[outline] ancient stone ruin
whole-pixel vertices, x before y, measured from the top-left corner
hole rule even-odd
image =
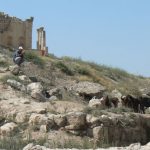
[[[32,49],[32,31],[33,21],[33,17],[31,17],[28,19],[27,19],[24,21],[18,18],[9,16],[10,15],[3,13],[5,12],[0,12],[0,45],[5,46],[3,47],[15,48],[15,49],[19,47],[19,46],[23,46],[24,49]],[[43,55],[47,55],[48,51],[48,47],[46,45],[46,34],[44,28],[45,27],[39,27],[41,28],[37,29],[37,50],[41,51],[42,56]]]
[[[48,51],[48,47],[46,47],[46,34],[44,28],[45,27],[39,27],[41,28],[37,29],[37,36],[38,34],[37,41],[37,49],[41,51],[42,56],[47,55]]]
[[[31,19],[25,19],[27,20],[23,21],[20,19],[15,17],[11,17],[7,14],[5,14],[2,12],[0,12],[0,45],[2,45],[8,47],[14,48],[18,48],[18,46],[22,46],[26,49],[31,49],[32,47],[32,31],[33,17],[29,18]]]

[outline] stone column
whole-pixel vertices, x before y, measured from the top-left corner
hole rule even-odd
[[[45,51],[46,47],[46,35],[44,30],[43,32],[43,48]]]
[[[41,51],[42,56],[47,54],[48,52],[48,48],[46,46],[46,34],[43,27],[42,27],[38,29],[37,30],[38,35],[37,38],[38,38],[37,43],[37,49]]]
[[[39,29],[37,29],[37,49],[39,49]]]

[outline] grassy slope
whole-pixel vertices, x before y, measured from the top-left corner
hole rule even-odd
[[[147,88],[149,85],[149,79],[141,76],[137,76],[129,73],[123,70],[118,68],[114,68],[103,65],[101,65],[91,62],[87,62],[83,61],[80,59],[76,59],[68,57],[62,57],[61,59],[57,59],[54,57],[49,56],[47,59],[47,61],[52,61],[50,62],[54,63],[54,66],[57,67],[63,72],[75,79],[79,81],[90,81],[102,84],[103,85],[107,88],[108,91],[112,91],[112,90],[116,89],[123,93],[124,94],[130,93],[136,95],[140,94],[139,88],[140,89]]]
[[[52,53],[51,55],[50,53],[48,57],[41,57],[37,51],[26,51],[26,53],[25,57],[27,61],[31,61],[35,64],[37,64],[39,69],[38,71],[34,70],[36,75],[36,72],[42,72],[44,68],[44,74],[40,73],[39,73],[39,77],[41,75],[41,77],[45,75],[46,76],[51,76],[50,72],[47,67],[48,65],[51,66],[51,71],[53,71],[55,76],[56,71],[58,75],[58,71],[59,73],[59,78],[61,75],[61,78],[66,77],[69,79],[80,81],[90,81],[102,84],[106,87],[108,91],[111,91],[115,89],[119,90],[121,93],[125,94],[130,93],[136,95],[140,94],[139,88],[140,89],[141,89],[149,87],[150,83],[149,82],[149,78],[145,78],[141,76],[136,76],[118,68],[114,68],[103,65],[101,65],[91,62],[87,62],[80,60],[82,59],[77,59],[69,57],[56,58]],[[2,53],[8,54],[10,58],[12,52],[9,50],[5,50],[5,53],[4,51],[0,51]]]

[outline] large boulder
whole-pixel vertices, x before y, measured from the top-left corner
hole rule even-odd
[[[27,82],[27,83],[32,81],[25,75],[21,75],[19,76],[18,76],[20,80],[24,81],[22,82]]]
[[[86,123],[86,114],[81,112],[70,112],[72,113],[68,113],[66,116],[67,118],[67,122],[68,126],[64,127],[70,130],[74,130],[85,129]]]
[[[18,65],[13,65],[15,66],[9,66],[9,70],[10,70],[12,74],[17,75],[19,74],[20,68]]]
[[[10,86],[18,90],[22,91],[26,91],[26,87],[24,85],[17,81],[16,80],[8,79],[7,82]]]
[[[30,116],[29,121],[30,128],[31,126],[33,130],[40,130],[40,128],[43,128],[41,126],[45,125],[48,132],[49,128],[50,129],[55,127],[55,124],[54,120],[50,119],[44,114],[34,114],[34,113]]]
[[[67,120],[65,115],[60,115],[62,114],[58,115],[54,115],[54,120],[58,127],[63,127],[67,124]]]
[[[3,136],[9,136],[10,135],[17,130],[17,126],[18,127],[16,123],[12,122],[8,123],[7,123],[0,127],[0,135]]]
[[[45,97],[44,96],[42,93],[43,92],[37,91],[32,91],[31,93],[31,97],[35,99],[36,101],[40,102],[44,102],[48,99]]]
[[[118,103],[118,107],[122,107],[122,102],[121,98],[122,94],[116,89],[111,92],[111,96],[114,97],[118,98],[119,102]]]
[[[29,117],[29,115],[25,112],[21,112],[17,113],[17,114],[15,118],[15,121],[18,123],[24,123],[28,121]]]
[[[40,82],[34,82],[36,83],[31,83],[27,85],[27,92],[31,94],[31,97],[40,102],[45,102],[47,100],[45,96],[43,95],[42,90],[43,92],[43,87]]]
[[[93,128],[93,137],[98,140],[103,140],[103,135],[104,137],[103,132],[104,134],[104,128],[102,123],[101,125]]]
[[[94,108],[105,109],[106,107],[105,103],[105,99],[103,99],[103,97],[100,99],[91,99],[89,102],[88,106]]]
[[[31,83],[27,85],[27,92],[31,93],[32,92],[42,92],[43,88],[43,87],[40,82],[34,82],[36,83]]]
[[[101,97],[102,97],[103,93],[104,92],[106,88],[103,86],[97,83],[88,82],[86,81],[82,81],[84,82],[80,82],[75,84],[71,87],[71,90],[73,90],[79,94],[79,95],[84,97],[85,99],[89,100],[93,98],[94,96]]]

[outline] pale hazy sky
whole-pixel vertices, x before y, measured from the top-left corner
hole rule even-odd
[[[81,58],[85,60],[93,61],[100,64],[103,64],[114,67],[118,67],[132,73],[145,76],[150,76],[150,0],[10,0],[0,0],[0,11],[7,13],[11,16],[15,16],[23,20],[29,18],[32,16],[34,17],[33,30],[33,49],[36,45],[36,38],[37,36],[36,29],[44,25],[46,31],[47,39],[47,45],[49,48],[49,52],[57,56],[69,56],[77,58]]]

